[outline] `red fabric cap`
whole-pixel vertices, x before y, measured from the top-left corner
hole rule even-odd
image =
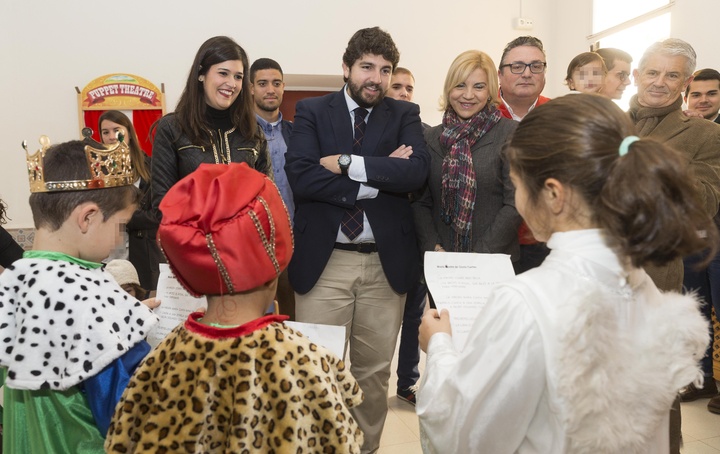
[[[176,278],[193,296],[237,293],[253,289],[277,277],[288,266],[293,250],[293,240],[290,219],[277,187],[267,176],[252,169],[245,163],[232,163],[228,165],[214,164],[201,164],[197,170],[175,184],[167,193],[159,207],[163,215],[158,232],[158,240]]]

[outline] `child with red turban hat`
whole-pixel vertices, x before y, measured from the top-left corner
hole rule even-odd
[[[350,453],[360,452],[363,436],[348,408],[362,403],[362,392],[339,358],[282,323],[287,316],[264,315],[276,292],[277,277],[289,263],[293,248],[292,230],[288,213],[277,188],[269,178],[243,164],[225,165],[204,164],[170,189],[160,205],[163,215],[157,238],[177,279],[193,295],[207,295],[208,311],[193,313],[151,353],[133,376],[117,407],[107,435],[106,448],[108,452],[327,452]]]

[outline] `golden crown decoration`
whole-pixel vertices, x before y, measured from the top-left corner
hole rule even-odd
[[[132,164],[129,146],[125,143],[123,134],[119,134],[116,146],[99,148],[86,144],[85,151],[88,165],[92,178],[85,180],[55,181],[45,181],[45,175],[43,163],[46,152],[51,145],[48,137],[44,135],[39,138],[41,149],[30,155],[27,146],[27,142],[23,141],[22,145],[26,152],[27,167],[31,193],[53,192],[87,190],[132,185],[136,179]],[[88,137],[87,131],[83,130],[83,134]]]

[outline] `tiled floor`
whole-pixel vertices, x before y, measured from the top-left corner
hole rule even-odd
[[[706,406],[709,399],[702,399],[697,401],[682,404],[682,411],[684,447],[681,451],[684,454],[720,454],[720,415],[716,415],[708,412]]]
[[[415,407],[410,404],[400,400],[395,396],[397,385],[397,345],[396,350],[392,365],[392,373],[389,385],[389,403],[390,409],[385,424],[380,447],[378,454],[421,454],[422,451],[419,439],[419,428],[418,419],[415,413]],[[424,368],[425,358],[425,354],[421,352],[420,366],[421,374]]]
[[[422,450],[419,441],[419,424],[413,406],[398,399],[395,395],[397,377],[396,370],[397,351],[393,363],[390,384],[389,401],[390,409],[386,421],[379,454],[421,454]],[[683,434],[684,446],[681,450],[681,454],[720,454],[720,416],[708,412],[706,408],[707,398],[693,402],[682,404]],[[421,372],[425,361],[424,353],[421,357]]]

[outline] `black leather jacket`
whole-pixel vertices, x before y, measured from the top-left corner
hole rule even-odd
[[[211,163],[224,164],[228,162],[228,155],[230,162],[245,162],[251,167],[267,175],[272,179],[272,167],[266,141],[256,142],[245,138],[235,128],[225,131],[213,131],[213,144],[211,148],[193,144],[183,133],[174,115],[167,115],[158,121],[153,145],[152,166],[152,205],[159,220],[162,218],[158,208],[160,203],[167,192],[175,183],[195,170],[202,163]]]

